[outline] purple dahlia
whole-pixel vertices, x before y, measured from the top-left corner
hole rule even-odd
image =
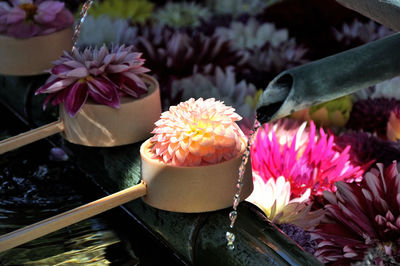
[[[141,53],[134,52],[133,47],[117,46],[109,50],[105,45],[99,49],[95,48],[87,48],[83,51],[76,50],[71,53],[65,52],[63,56],[58,60],[54,62],[55,66],[50,71],[51,75],[45,84],[36,91],[36,94],[44,93],[49,94],[44,103],[44,108],[50,100],[54,106],[64,102],[67,113],[72,117],[76,114],[88,99],[115,108],[119,108],[120,104],[120,97],[127,95],[136,98],[147,92],[147,87],[139,75],[149,71],[150,70],[142,66],[145,60],[141,58]]]
[[[173,80],[191,76],[195,73],[214,75],[217,66],[224,70],[228,66],[233,66],[237,69],[245,64],[247,60],[247,55],[242,51],[235,49],[230,42],[223,39],[217,36],[208,37],[201,33],[197,32],[192,33],[188,31],[172,29],[166,26],[153,26],[146,25],[137,27],[137,34],[132,40],[132,44],[141,52],[147,60],[146,63],[152,70],[154,74],[160,82],[163,99],[171,98],[170,86]]]
[[[400,108],[400,100],[383,98],[377,98],[373,99],[360,100],[354,103],[352,110],[350,114],[350,118],[346,126],[351,129],[367,131],[368,132],[375,133],[382,138],[386,138],[387,133],[386,132],[387,124],[389,120],[390,114],[393,111]]]
[[[27,38],[36,36],[49,34],[71,26],[73,25],[74,19],[72,14],[69,10],[65,8],[63,2],[55,1],[29,0],[12,0],[10,1],[4,1],[0,2],[0,34],[6,34],[6,35],[18,38]]]
[[[399,262],[400,256],[400,178],[395,161],[389,167],[384,168],[382,164],[377,163],[377,167],[366,173],[361,183],[347,183],[340,181],[335,184],[337,188],[336,193],[324,191],[324,199],[329,203],[324,207],[327,210],[325,222],[320,223],[313,232],[313,238],[318,243],[315,255],[324,263],[333,262],[338,265],[347,265],[353,262],[363,260],[365,256],[372,249],[377,248],[387,255],[391,256]],[[375,263],[379,263],[378,257]]]
[[[394,33],[393,31],[386,27],[371,20],[367,23],[358,21],[359,20],[355,20],[350,24],[343,24],[341,30],[333,29],[335,39],[339,42],[345,44],[343,45],[354,47],[366,43],[380,39],[386,36]]]
[[[390,141],[383,140],[369,133],[365,132],[347,132],[335,138],[335,143],[339,151],[343,150],[348,146],[350,146],[350,160],[356,165],[371,165],[375,162],[379,162],[384,164],[386,166],[390,165],[394,160],[399,160],[400,156],[400,146],[394,142]]]

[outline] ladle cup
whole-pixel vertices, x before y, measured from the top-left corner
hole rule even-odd
[[[110,107],[92,102],[85,103],[81,110],[72,119],[67,113],[63,105],[60,106],[60,119],[57,121],[7,139],[0,141],[0,155],[6,152],[58,133],[62,133],[63,137],[68,141],[75,144],[98,147],[107,147],[123,145],[134,143],[145,139],[149,137],[155,121],[160,117],[161,111],[160,95],[158,82],[153,77],[143,74],[141,78],[148,86],[148,93],[137,99],[125,97],[121,98],[121,105],[119,109],[115,109]]]

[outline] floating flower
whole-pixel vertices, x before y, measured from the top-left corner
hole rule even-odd
[[[235,16],[237,16],[241,14],[246,13],[253,15],[257,15],[258,13],[262,12],[264,8],[269,5],[273,3],[266,3],[266,1],[260,0],[228,0],[222,1],[206,0],[206,4],[214,13],[219,14],[229,14]],[[273,0],[268,2],[277,2]]]
[[[173,100],[171,94],[171,85],[173,80],[188,77],[196,73],[213,74],[217,66],[224,70],[228,66],[235,66],[236,69],[242,66],[246,63],[247,58],[244,53],[233,48],[230,42],[222,39],[217,36],[208,37],[200,33],[195,33],[191,34],[183,31],[178,31],[166,26],[156,26],[154,27],[138,27],[138,33],[132,44],[141,52],[147,60],[145,64],[151,68],[155,76],[160,83],[161,93],[164,107],[169,105]]]
[[[400,109],[396,109],[390,113],[390,116],[387,125],[387,139],[394,142],[398,142],[400,139]]]
[[[49,94],[44,103],[44,107],[51,99],[53,106],[64,102],[66,110],[71,117],[75,115],[89,98],[94,101],[115,108],[119,108],[120,100],[120,96],[128,95],[132,97],[137,98],[147,92],[147,87],[141,79],[139,75],[149,71],[147,68],[143,67],[144,59],[141,58],[141,54],[133,51],[133,47],[117,46],[109,50],[104,45],[101,49],[93,48],[86,48],[82,53],[77,49],[72,53],[65,52],[63,56],[55,62],[55,66],[50,70],[51,75],[44,86],[40,87],[35,94],[44,93]]]
[[[78,41],[78,45],[82,47],[91,46],[96,46],[98,47],[104,44],[108,45],[117,44],[125,44],[129,42],[136,35],[135,28],[129,26],[128,21],[124,19],[112,19],[106,15],[101,15],[96,18],[92,15],[88,15],[85,21],[82,25]]]
[[[368,132],[375,133],[382,138],[386,138],[387,133],[386,132],[387,125],[391,112],[400,107],[400,100],[381,98],[375,99],[370,99],[358,101],[354,103],[350,116],[350,118],[346,126],[351,129],[367,131]]]
[[[312,227],[319,223],[320,218],[323,216],[323,210],[319,210],[311,213],[311,205],[307,204],[309,200],[311,190],[309,187],[301,197],[291,199],[291,184],[282,176],[278,177],[275,182],[274,178],[269,178],[262,177],[255,172],[254,171],[253,176],[254,189],[252,193],[246,200],[258,206],[271,221],[277,224],[287,223],[294,224],[307,229]]]
[[[277,226],[282,230],[282,231],[299,245],[306,251],[311,254],[314,254],[317,245],[315,241],[311,240],[311,233],[298,226],[291,224],[281,224]]]
[[[376,84],[375,86],[366,88],[355,93],[355,100],[365,100],[369,98],[374,99],[379,98],[383,98],[400,100],[400,77],[395,77],[395,78]]]
[[[373,168],[370,172],[366,173],[360,184],[351,183],[351,184],[339,181],[336,184],[337,189],[335,194],[328,191],[324,192],[324,198],[329,204],[325,205],[327,222],[321,223],[313,233],[313,238],[317,240],[318,246],[315,254],[323,263],[335,262],[341,265],[347,265],[353,262],[362,260],[370,248],[379,248],[382,252],[395,258],[399,264],[400,260],[400,178],[395,162],[384,170],[383,164],[377,164],[377,168]]]
[[[235,113],[233,108],[224,105],[222,101],[217,101],[213,98],[204,100],[202,98],[195,100],[192,98],[175,106],[171,106],[169,110],[161,114],[160,120],[155,123],[156,128],[151,132],[155,134],[151,139],[153,158],[157,158],[165,163],[180,166],[193,166],[214,164],[231,159],[238,155],[243,147],[243,143],[242,139],[245,138],[239,127],[235,122],[241,119],[239,115]]]
[[[341,180],[349,181],[359,180],[364,171],[363,167],[351,165],[349,154],[349,146],[341,152],[337,152],[334,142],[334,136],[327,134],[321,127],[318,135],[314,124],[311,120],[307,134],[309,139],[304,145],[304,147],[300,147],[296,144],[297,140],[296,134],[292,141],[281,145],[278,141],[279,136],[273,131],[273,126],[267,124],[260,128],[256,138],[252,147],[252,163],[253,171],[257,171],[262,177],[276,179],[280,176],[283,176],[290,182],[292,191],[292,197],[298,197],[305,193],[307,189],[311,189],[311,195],[319,195],[326,190],[334,190],[334,182]]]
[[[288,40],[288,29],[283,29],[277,30],[274,24],[270,23],[265,23],[261,24],[257,22],[254,18],[250,18],[247,23],[237,22],[236,21],[232,22],[229,28],[222,27],[216,28],[215,34],[227,40],[232,41],[235,47],[241,49],[246,48],[250,49],[262,47],[264,45],[268,42],[274,47],[278,47],[282,43]]]
[[[166,75],[181,78],[190,76],[195,73],[212,74],[217,66],[224,68],[231,65],[239,67],[245,63],[247,59],[243,53],[233,48],[230,42],[222,39],[216,36],[212,37],[208,37],[200,33],[190,34],[186,32],[179,32],[167,27],[155,26],[157,27],[147,28],[143,27],[139,28],[138,34],[134,44],[138,50],[142,52],[147,59],[147,63],[156,74],[160,76]]]
[[[114,19],[128,19],[132,22],[138,22],[143,23],[147,20],[150,19],[155,5],[151,2],[146,0],[106,0],[102,1],[97,1],[88,12],[95,17],[103,15],[107,15]]]
[[[372,94],[371,97],[372,99],[377,98],[384,98],[400,100],[400,77],[397,77],[392,79],[379,83],[375,85],[375,89]]]
[[[73,25],[74,19],[70,11],[64,7],[64,3],[57,1],[21,0],[13,0],[10,5],[7,1],[0,2],[0,34],[4,34],[10,36],[18,38],[27,38],[36,36],[49,34],[71,26]]]
[[[346,147],[350,146],[350,160],[356,165],[362,165],[371,166],[374,162],[378,162],[382,163],[386,166],[391,164],[394,160],[398,160],[400,157],[400,147],[394,143],[390,141],[383,140],[369,133],[365,132],[347,132],[335,138],[335,142],[336,146],[339,151],[343,151]]]
[[[243,117],[254,118],[255,116],[255,105],[254,107],[246,103],[246,100],[249,101],[251,97],[255,97],[257,90],[253,84],[247,83],[243,80],[237,83],[236,80],[236,76],[233,67],[229,67],[224,71],[217,66],[215,75],[212,76],[197,74],[187,78],[179,80],[175,80],[172,84],[172,97],[176,99],[178,94],[182,97],[178,97],[179,101],[184,101],[193,98],[209,98],[213,97],[224,102],[226,104],[235,108],[236,112]]]
[[[380,39],[386,36],[395,33],[386,27],[371,20],[367,24],[356,20],[349,24],[343,24],[341,31],[334,29],[334,36],[337,41],[342,43],[348,46],[356,46]]]
[[[313,120],[315,124],[319,126],[330,127],[343,127],[348,121],[350,117],[350,113],[352,108],[352,102],[350,96],[346,96],[324,103],[317,105],[307,109],[296,112],[290,116],[296,119],[308,121]]]
[[[200,25],[200,19],[207,20],[211,15],[210,11],[207,8],[193,2],[181,2],[177,3],[169,2],[163,7],[158,10],[153,16],[155,20],[159,23],[163,25],[167,25],[178,28],[181,27],[195,27]]]
[[[307,58],[307,51],[303,46],[296,43],[295,39],[292,38],[285,41],[283,41],[277,46],[272,45],[269,41],[262,46],[249,51],[248,67],[243,69],[241,72],[243,77],[253,82],[258,87],[265,88],[272,79],[278,74],[286,69],[301,65],[309,61]]]

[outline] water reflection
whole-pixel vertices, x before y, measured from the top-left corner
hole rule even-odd
[[[76,169],[72,163],[51,161],[48,159],[50,148],[40,142],[5,154],[0,156],[0,235],[49,217],[83,204],[89,201],[82,196],[73,188],[82,181],[82,173]],[[120,265],[137,265],[139,260],[126,242],[121,240],[111,228],[107,220],[101,217],[83,221],[56,232],[0,254],[0,265],[69,265],[73,264],[90,265],[107,265],[116,263]],[[3,129],[2,136],[7,135]]]

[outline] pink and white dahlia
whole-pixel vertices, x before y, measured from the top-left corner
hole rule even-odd
[[[259,175],[255,172],[253,172],[253,177],[254,189],[251,195],[245,200],[254,204],[260,208],[268,218],[268,219],[277,224],[283,224],[285,223],[297,225],[304,229],[308,229],[318,224],[323,214],[323,210],[318,210],[314,212],[311,212],[311,204],[308,204],[311,190],[309,187],[299,198],[290,199],[291,195],[291,184],[282,175],[276,179],[272,178],[267,179]]]
[[[105,45],[101,49],[93,48],[87,48],[83,51],[76,50],[71,53],[65,52],[63,56],[58,60],[54,62],[55,66],[50,71],[51,75],[45,84],[36,91],[36,94],[44,93],[49,94],[44,103],[44,108],[50,100],[54,106],[64,102],[66,111],[72,117],[78,112],[85,102],[89,99],[101,104],[107,105],[114,108],[119,108],[120,102],[120,97],[128,95],[135,98],[139,97],[147,92],[147,87],[139,75],[149,71],[150,70],[142,66],[145,60],[141,58],[141,53],[134,52],[133,47],[117,46],[109,50]]]
[[[363,167],[353,165],[350,161],[349,155],[350,145],[340,152],[336,148],[334,142],[334,136],[326,133],[321,127],[318,133],[312,120],[309,127],[305,132],[308,136],[308,140],[301,146],[297,145],[297,138],[301,136],[298,131],[291,141],[281,143],[278,135],[272,124],[267,124],[260,128],[252,147],[252,164],[253,170],[260,174],[262,177],[267,179],[272,178],[276,179],[282,175],[291,183],[292,197],[299,197],[305,193],[308,189],[311,189],[311,195],[320,195],[326,190],[334,190],[334,182],[341,180],[350,181],[359,180],[365,171]]]
[[[239,115],[235,113],[233,108],[225,105],[222,101],[217,101],[213,98],[203,100],[203,97],[196,100],[192,98],[187,101],[181,103],[176,106],[171,106],[169,110],[161,114],[161,118],[155,123],[156,128],[151,132],[155,134],[151,139],[153,158],[157,158],[165,163],[180,166],[194,166],[214,164],[231,159],[238,155],[243,148],[245,136],[235,122],[241,119]]]
[[[71,12],[65,7],[63,2],[55,1],[29,0],[12,0],[10,1],[4,1],[0,2],[0,34],[4,34],[10,36],[18,38],[27,38],[36,36],[49,34],[60,30],[72,26],[74,22],[74,18]]]

